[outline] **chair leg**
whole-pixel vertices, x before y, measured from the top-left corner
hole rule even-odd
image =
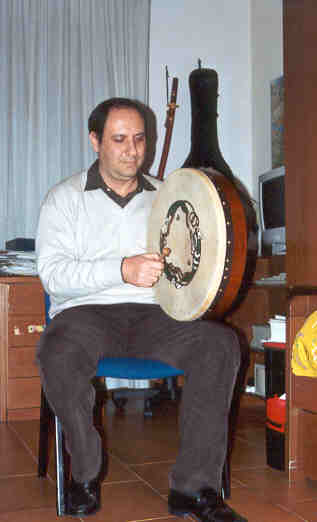
[[[155,399],[159,394],[159,389],[147,388],[146,389],[140,388],[135,389],[131,388],[127,389],[125,388],[112,391],[112,400],[118,410],[124,411],[124,409],[128,401],[128,397],[132,396],[135,398],[144,398],[144,417],[153,416],[152,407],[154,403]]]
[[[177,378],[175,377],[170,377],[166,378],[166,384],[168,392],[170,396],[170,399],[174,401],[175,399],[176,401],[176,386]]]
[[[144,416],[152,416],[152,409],[155,405],[159,404],[161,400],[166,400],[177,401],[178,397],[177,377],[166,377],[164,380],[162,385],[156,389],[152,388],[153,394],[145,398],[144,407]]]
[[[70,468],[68,455],[66,453],[64,446],[64,438],[60,421],[53,413],[42,388],[41,395],[40,426],[39,445],[38,476],[44,478],[47,474],[49,458],[49,445],[50,425],[53,418],[55,419],[55,442],[56,464],[56,486],[57,494],[56,498],[57,510],[57,515],[62,516],[66,514],[65,477],[68,477]]]
[[[231,488],[230,469],[229,454],[227,454],[224,465],[223,469],[222,478],[222,495],[224,499],[226,499],[230,498],[231,494]]]
[[[42,388],[41,393],[40,423],[39,446],[38,474],[39,477],[45,477],[47,474],[48,465],[49,447],[49,433],[50,423],[52,416],[50,408]]]
[[[118,410],[123,411],[128,401],[127,397],[118,396],[118,395],[117,391],[113,391],[111,394],[111,397],[114,404]]]
[[[61,516],[65,515],[66,511],[65,479],[64,461],[63,440],[63,436],[62,427],[58,417],[55,416],[55,440],[56,462],[56,487],[57,495],[56,499],[57,509],[57,515]]]
[[[103,430],[103,417],[104,407],[107,400],[107,391],[106,387],[104,383],[104,379],[96,378],[92,381],[95,388],[95,403],[93,412],[94,416],[94,421],[95,425],[101,433]]]
[[[152,397],[145,397],[144,402],[144,409],[143,411],[144,417],[151,417],[153,416],[152,403]]]

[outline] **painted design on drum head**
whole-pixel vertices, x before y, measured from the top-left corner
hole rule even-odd
[[[171,205],[169,209],[163,225],[160,231],[160,251],[163,255],[163,249],[168,249],[169,253],[164,259],[164,272],[167,279],[178,289],[190,284],[199,266],[201,257],[201,235],[199,227],[199,218],[193,206],[188,201],[178,200]]]

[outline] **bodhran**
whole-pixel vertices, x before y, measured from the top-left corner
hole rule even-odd
[[[154,288],[157,302],[168,315],[179,321],[190,321],[201,317],[208,312],[208,317],[222,317],[236,297],[242,281],[246,261],[247,245],[247,228],[244,210],[236,189],[226,177],[213,169],[200,169],[182,168],[171,173],[163,183],[154,202],[149,219],[148,236],[148,252],[157,252],[164,256],[164,271]]]

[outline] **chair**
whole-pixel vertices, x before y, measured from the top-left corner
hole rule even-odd
[[[132,357],[111,357],[100,360],[99,362],[94,383],[99,395],[97,399],[102,400],[102,394],[105,390],[98,382],[98,378],[109,377],[117,379],[134,380],[163,380],[163,384],[157,388],[129,388],[115,389],[111,394],[112,400],[117,408],[123,410],[127,402],[129,396],[139,396],[144,397],[144,416],[152,416],[152,405],[161,398],[167,398],[176,399],[177,391],[177,376],[184,375],[184,372],[169,365],[156,360],[139,359]],[[45,315],[46,325],[50,322],[49,312],[50,304],[50,296],[45,292]]]
[[[58,418],[52,411],[46,398],[44,391],[42,389],[41,394],[40,423],[39,446],[38,477],[45,477],[47,473],[49,454],[49,436],[51,420],[54,419],[55,423],[56,480],[57,496],[57,515],[62,516],[66,514],[66,499],[65,484],[69,475],[69,461],[66,456],[63,434],[61,424]],[[168,390],[172,388],[171,381],[180,375],[185,375],[182,371],[160,361],[135,358],[131,357],[108,357],[100,360],[97,369],[96,378],[105,377],[112,377],[122,379],[144,380],[167,379],[169,380]],[[97,426],[102,427],[102,413],[107,394],[105,387],[99,384],[95,381],[96,395],[94,413],[95,422]],[[229,464],[227,459],[223,471],[223,494],[226,499],[230,496],[230,483]],[[45,293],[45,303],[46,321],[48,325],[49,319],[48,312],[50,303],[49,296]],[[113,397],[114,403],[118,400],[119,407],[122,407],[121,399],[126,400],[126,395]],[[145,415],[147,408],[151,409],[150,398],[145,399]],[[170,397],[174,396],[173,390]]]

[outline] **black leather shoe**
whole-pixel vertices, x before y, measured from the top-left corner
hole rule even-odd
[[[169,513],[184,518],[187,516],[192,516],[197,520],[201,522],[247,522],[247,519],[242,517],[225,504],[220,494],[218,494],[212,488],[208,489],[203,489],[198,496],[194,497],[188,496],[172,489],[170,491],[168,501]]]
[[[77,482],[73,479],[71,481],[69,487],[67,499],[67,514],[77,517],[92,515],[100,509],[100,482],[97,477],[95,479],[81,483]]]

